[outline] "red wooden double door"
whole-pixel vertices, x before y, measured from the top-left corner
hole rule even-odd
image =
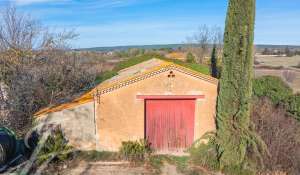
[[[145,100],[146,112],[146,137],[151,144],[151,147],[157,151],[170,151],[172,152],[181,151],[188,147],[193,143],[194,137],[195,99],[165,99],[167,100],[160,99],[160,100],[157,99],[153,100]]]

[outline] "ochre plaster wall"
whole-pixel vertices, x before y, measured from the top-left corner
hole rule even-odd
[[[39,123],[40,127],[47,124],[61,125],[62,130],[69,142],[69,144],[73,146],[78,149],[85,150],[96,150],[96,132],[95,128],[94,109],[94,102],[88,102],[90,103],[83,104],[75,107],[71,109],[66,109],[62,111],[56,112],[51,113],[43,115],[37,118],[37,122]]]
[[[144,139],[144,99],[137,99],[136,95],[205,95],[205,99],[198,99],[196,102],[196,108],[194,134],[194,138],[195,140],[199,138],[205,133],[216,129],[215,122],[215,115],[217,92],[217,85],[185,74],[174,70],[175,78],[168,78],[169,71],[154,76],[149,78],[105,94],[101,95],[100,100],[100,104],[95,103],[96,109],[96,119],[97,137],[98,141],[96,146],[98,150],[117,151],[121,145],[122,141]]]

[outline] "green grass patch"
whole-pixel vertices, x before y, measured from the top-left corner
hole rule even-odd
[[[188,167],[189,156],[176,156],[168,155],[170,156],[166,156],[165,159],[167,162],[176,166],[178,171],[179,171],[183,173],[187,171]]]
[[[113,71],[116,71],[117,72],[121,70],[135,65],[149,60],[153,58],[156,58],[163,59],[164,57],[158,54],[153,53],[151,54],[146,54],[134,57],[124,60],[120,62],[114,67]]]
[[[187,172],[188,166],[189,156],[182,156],[164,155],[152,155],[149,159],[149,164],[150,164],[152,168],[156,170],[156,172],[160,172],[160,171],[164,164],[164,162],[171,164],[176,166],[177,170],[183,173],[186,172]]]
[[[151,157],[150,155],[148,162],[153,169],[155,170],[155,174],[161,174],[161,169],[163,166],[164,161],[164,157],[160,155],[152,155]]]
[[[100,75],[96,77],[95,82],[95,84],[99,84],[106,80],[111,78],[119,74],[115,71],[107,71],[105,72],[104,72]]]

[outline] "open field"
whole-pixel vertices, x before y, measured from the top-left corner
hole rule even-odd
[[[261,55],[257,54],[256,56],[255,77],[258,77],[267,75],[276,76],[281,78],[292,88],[295,93],[300,93],[300,68],[297,68],[300,62],[300,56],[296,56],[290,57],[279,56]]]
[[[258,55],[258,54],[254,57],[256,57],[256,61],[261,65],[273,67],[295,67],[299,65],[300,63],[300,56],[286,57],[282,56]]]
[[[268,75],[280,77],[283,80],[292,88],[295,93],[300,93],[300,70],[294,69],[290,69],[286,68],[276,69],[264,68],[256,67],[255,70],[255,77],[259,77]]]

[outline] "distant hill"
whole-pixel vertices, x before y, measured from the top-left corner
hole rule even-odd
[[[81,51],[102,51],[104,52],[113,51],[120,50],[118,51],[126,50],[134,48],[143,49],[174,49],[183,48],[189,46],[186,44],[164,44],[160,45],[140,45],[122,46],[103,47],[81,48],[77,49],[74,50]],[[289,48],[293,48],[300,49],[300,46],[286,45],[256,45],[256,48],[261,49],[267,48],[276,49],[282,49],[287,47]]]
[[[84,48],[80,48],[75,50],[92,51],[109,51],[122,50],[126,50],[134,48],[143,49],[165,49],[169,48],[176,49],[180,47],[186,47],[186,45],[184,44],[167,44],[163,45],[139,45],[121,46],[103,47]]]

